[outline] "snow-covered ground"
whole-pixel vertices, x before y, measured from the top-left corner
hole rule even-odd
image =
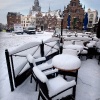
[[[12,92],[10,91],[10,87],[8,75],[6,63],[5,56],[5,49],[14,48],[18,46],[22,45],[26,43],[34,41],[38,41],[41,42],[42,40],[46,40],[50,38],[50,36],[51,38],[53,33],[49,32],[44,32],[43,34],[29,35],[26,34],[22,35],[18,35],[11,33],[1,32],[0,35],[0,100],[33,100],[37,100],[38,94],[39,93],[35,91],[35,84],[34,79],[32,83],[30,83],[30,77],[21,85]],[[82,62],[81,68],[79,70],[78,76],[78,80],[76,92],[76,99],[74,100],[100,100],[97,98],[100,98],[100,66],[95,58],[94,59],[90,59],[84,60]]]

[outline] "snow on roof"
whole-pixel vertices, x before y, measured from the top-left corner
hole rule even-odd
[[[34,11],[32,13],[33,18],[34,16],[35,18],[37,13],[38,15],[38,12]]]
[[[59,14],[60,10],[53,10],[55,11],[46,12],[42,12],[43,16],[51,14],[49,15],[53,16],[59,17]]]

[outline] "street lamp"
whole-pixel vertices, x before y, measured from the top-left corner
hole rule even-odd
[[[63,21],[64,13],[62,12],[60,13],[61,23],[61,29],[60,42],[60,55],[62,53],[63,47],[63,41],[62,37],[63,33],[62,35],[63,31]]]
[[[64,13],[62,12],[60,13],[61,23],[61,35],[62,37],[63,29],[63,21]]]

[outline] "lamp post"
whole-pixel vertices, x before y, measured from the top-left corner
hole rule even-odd
[[[60,55],[62,53],[63,49],[63,41],[62,37],[63,33],[63,21],[64,13],[62,13],[64,12],[60,13],[61,21],[61,29],[60,42]]]
[[[62,11],[60,15],[61,19],[61,37],[63,34],[63,21],[64,13]]]

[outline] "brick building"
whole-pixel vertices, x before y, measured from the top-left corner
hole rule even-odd
[[[78,29],[82,29],[83,27],[84,11],[84,8],[83,10],[81,3],[80,5],[80,0],[71,0],[69,4],[70,5],[66,5],[68,6],[64,8],[64,18],[63,27],[66,28],[67,28],[68,25],[67,24],[68,22],[67,21],[69,13],[71,17],[70,26],[71,29],[76,29],[74,28]]]
[[[57,24],[57,18],[54,14],[54,16],[51,16],[51,14],[47,14],[49,15],[46,15],[43,17],[45,22],[45,24],[47,24],[47,27],[49,29],[55,29],[55,28]],[[46,26],[46,25],[45,25],[45,26]]]
[[[7,24],[9,29],[10,29],[14,27],[14,24],[21,24],[21,14],[20,13],[12,12],[8,12],[7,17]]]

